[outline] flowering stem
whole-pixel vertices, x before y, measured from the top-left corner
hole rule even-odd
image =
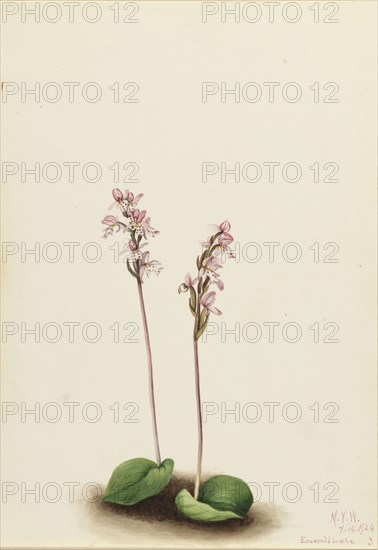
[[[197,413],[198,435],[198,448],[197,469],[195,481],[194,498],[198,501],[202,466],[203,444],[202,410],[200,387],[199,361],[198,348],[198,342],[197,333],[199,325],[200,309],[200,282],[198,288],[197,311],[197,317],[195,321],[193,338],[194,354],[195,378],[195,387],[196,395]]]
[[[154,444],[155,444],[156,461],[159,467],[161,462],[161,458],[159,444],[157,425],[155,400],[154,391],[153,370],[152,361],[152,357],[146,313],[145,308],[142,288],[142,284],[139,276],[137,279],[138,290],[143,322],[146,348],[148,365],[149,381],[149,393],[153,427]]]

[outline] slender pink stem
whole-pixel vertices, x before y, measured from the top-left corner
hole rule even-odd
[[[195,390],[196,394],[197,416],[198,444],[197,469],[195,481],[194,498],[198,500],[200,486],[202,466],[203,444],[202,408],[201,398],[200,383],[199,361],[198,346],[198,336],[197,332],[200,326],[200,322],[201,306],[200,301],[202,294],[202,287],[200,279],[197,286],[196,320],[195,318],[193,337],[194,355],[195,379]]]
[[[201,404],[200,381],[199,368],[198,345],[198,340],[194,337],[193,341],[194,349],[195,380],[196,401],[197,405],[197,412],[198,434],[198,448],[197,469],[195,481],[194,497],[197,501],[199,494],[200,483],[202,466],[203,444],[202,412]]]
[[[160,465],[161,459],[158,435],[156,413],[156,409],[154,391],[153,369],[151,348],[146,314],[144,301],[142,287],[142,283],[138,277],[137,281],[140,304],[142,315],[147,356],[148,365],[149,383],[149,394],[152,417],[153,431],[156,459],[157,464]]]

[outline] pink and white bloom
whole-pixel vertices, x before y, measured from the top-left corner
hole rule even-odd
[[[215,233],[219,233],[219,232],[223,233],[227,233],[230,231],[231,227],[231,225],[229,221],[228,220],[224,220],[219,226],[213,224],[209,226]]]
[[[210,256],[203,261],[201,271],[215,271],[223,267],[222,263],[219,260],[219,259],[213,256]]]
[[[154,236],[160,232],[156,230],[150,225],[150,219],[147,215],[146,209],[141,211],[136,207],[143,195],[142,193],[135,196],[132,192],[126,189],[123,193],[118,187],[111,192],[115,201],[110,208],[117,206],[119,207],[124,216],[120,222],[116,216],[108,215],[102,221],[106,226],[104,237],[107,237],[115,232],[128,233],[128,238],[123,242],[123,247],[119,255],[126,255],[129,273],[130,272],[140,283],[145,272],[148,278],[152,272],[159,274],[162,268],[160,262],[149,258],[149,252],[142,252],[143,247],[147,246],[148,242],[143,242],[143,238],[146,239],[150,236]],[[133,263],[130,266],[128,262]]]
[[[191,288],[198,282],[198,278],[192,278],[191,274],[189,273],[188,272],[185,276],[184,283],[182,283],[179,287],[178,291],[179,293],[186,292]]]
[[[153,272],[157,275],[159,275],[160,271],[163,269],[160,262],[159,262],[155,260],[151,260],[149,259],[150,253],[151,252],[147,251],[142,254],[142,257],[140,269],[140,273],[141,279],[143,276],[145,272],[148,278]]]
[[[216,298],[216,293],[213,291],[206,293],[201,299],[201,303],[203,307],[204,306],[206,310],[217,315],[221,315],[222,313],[219,309],[213,306],[214,303]]]
[[[218,243],[224,246],[229,246],[234,240],[231,234],[227,233],[224,233],[218,237]]]
[[[104,233],[103,238],[106,238],[114,233],[118,233],[121,229],[125,230],[127,228],[122,224],[120,223],[118,219],[114,216],[106,216],[102,221],[103,225],[104,224],[108,226],[104,229]]]
[[[205,259],[199,272],[200,279],[209,277],[211,283],[216,284],[220,290],[224,290],[224,285],[220,278],[220,275],[216,271],[223,267],[219,259],[213,256],[209,256],[211,257]]]
[[[134,211],[139,201],[143,197],[143,193],[137,194],[139,195],[134,196],[134,194],[127,189],[126,189],[124,193],[119,189],[115,188],[112,192],[115,202],[110,205],[109,209],[116,207],[114,206],[119,206],[122,212],[126,215]]]
[[[191,274],[189,273],[188,272],[185,276],[185,279],[184,279],[186,287],[189,288],[193,287],[198,281],[198,278],[192,278]]]
[[[143,243],[138,246],[131,238],[130,240],[125,243],[125,245],[124,249],[120,252],[119,256],[126,254],[127,254],[127,258],[131,261],[135,261],[141,259],[142,257],[142,252],[139,250],[147,245],[147,243]]]
[[[230,246],[234,240],[231,234],[227,233],[224,233],[218,237],[217,245],[218,245],[214,252],[215,255],[219,255],[221,252],[230,258],[234,258],[236,257]]]
[[[217,247],[212,250],[212,253],[217,254],[221,251],[225,253],[231,257],[235,257],[230,248],[231,244],[234,240],[233,236],[229,233],[230,227],[231,229],[231,224],[227,220],[218,225],[210,225],[210,227],[218,236],[216,242]],[[211,240],[214,236],[208,238],[206,242],[201,243],[204,248],[208,248],[213,247]]]
[[[135,231],[135,234],[139,236],[144,236],[146,239],[146,234],[147,234],[153,237],[160,232],[150,226],[150,219],[148,216],[146,219],[146,210],[140,211],[136,209],[130,213],[130,224],[129,226],[132,231]]]

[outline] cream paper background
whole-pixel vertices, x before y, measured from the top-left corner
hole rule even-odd
[[[3,546],[8,547],[60,547],[191,548],[234,547],[247,548],[352,547],[352,543],[301,543],[301,538],[342,537],[330,520],[332,512],[355,511],[358,521],[374,525],[374,533],[343,533],[359,548],[376,548],[376,427],[374,214],[375,210],[374,67],[375,63],[375,2],[340,2],[339,24],[312,24],[308,3],[301,3],[304,15],[297,24],[288,24],[280,17],[271,25],[265,15],[258,24],[220,22],[219,15],[202,24],[200,2],[140,2],[139,24],[113,24],[108,4],[101,4],[104,15],[99,23],[22,23],[17,15],[3,25],[2,79],[7,82],[98,82],[105,93],[99,102],[21,102],[19,93],[3,104],[3,162],[98,162],[104,171],[99,183],[85,182],[79,173],[72,184],[64,176],[58,183],[21,181],[18,174],[3,184],[3,241],[18,244],[57,243],[64,255],[56,264],[16,254],[3,259],[3,323],[58,323],[64,332],[59,343],[21,341],[20,331],[3,344],[3,400],[18,404],[59,403],[64,416],[55,423],[14,414],[3,419],[2,479],[17,484],[17,492],[3,504]],[[113,176],[108,167],[115,162],[137,162],[140,168],[136,185],[118,184],[146,194],[142,201],[161,233],[150,245],[151,255],[165,265],[161,277],[148,280],[144,287],[154,355],[158,418],[163,457],[173,457],[178,471],[194,472],[196,457],[196,428],[191,336],[192,324],[186,298],[176,293],[186,271],[193,270],[200,240],[208,236],[207,224],[229,219],[238,243],[260,242],[264,255],[258,263],[227,261],[223,273],[226,288],[217,301],[227,328],[256,321],[265,329],[261,340],[253,344],[229,335],[223,343],[219,332],[200,345],[203,400],[230,408],[256,401],[264,412],[259,423],[214,414],[205,425],[204,471],[234,474],[261,487],[261,501],[253,506],[264,506],[281,527],[233,534],[199,533],[136,522],[126,527],[104,521],[81,493],[87,483],[105,484],[113,468],[128,457],[153,457],[143,333],[136,334],[141,343],[114,343],[110,325],[141,321],[135,285],[122,263],[115,263],[110,247],[116,239],[101,240],[101,220],[112,200]],[[299,103],[268,102],[266,93],[259,103],[220,102],[219,95],[201,102],[201,82],[299,82],[305,92]],[[303,179],[292,185],[278,176],[275,182],[221,182],[217,176],[201,182],[201,163],[206,162],[297,162],[303,167]],[[304,333],[297,344],[286,343],[279,330],[274,343],[269,343],[264,322],[298,322]],[[308,87],[315,82],[338,82],[340,103],[314,103]],[[53,483],[60,487],[63,495],[54,503],[21,497],[22,482],[26,488]],[[109,85],[132,81],[139,83],[139,104],[113,103]],[[314,183],[308,165],[336,161],[340,167],[339,183]],[[340,327],[337,344],[314,343],[310,325],[335,321]],[[338,242],[338,263],[313,262],[312,243]],[[114,403],[138,403],[137,423],[114,422],[110,407]],[[314,422],[310,405],[336,402],[338,423]],[[80,329],[87,322],[99,323],[103,334],[97,343],[86,343]],[[283,244],[297,241],[304,254],[296,264],[282,259]],[[296,424],[282,420],[283,405],[292,402],[299,404],[303,415]],[[95,264],[82,259],[83,246],[93,241],[101,246],[102,256]],[[102,417],[96,424],[83,420],[82,408],[92,401],[101,407]],[[285,502],[282,489],[288,482],[300,485],[301,494],[297,503]],[[81,323],[73,343],[69,343],[63,322]],[[270,264],[264,242],[279,241],[276,260]],[[69,423],[66,402],[79,402],[74,422]],[[274,421],[269,423],[266,402],[279,402]],[[78,242],[73,263],[68,261],[66,242]],[[78,483],[73,501],[69,503],[67,482]],[[336,503],[323,502],[330,491],[337,484]],[[314,502],[313,483],[320,484],[320,502]],[[271,504],[268,483],[278,482]]]

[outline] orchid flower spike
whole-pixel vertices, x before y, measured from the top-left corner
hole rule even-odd
[[[213,233],[206,241],[202,243],[203,251],[201,255],[197,257],[197,277],[193,278],[188,272],[186,275],[184,281],[179,287],[179,293],[190,291],[189,308],[192,314],[195,318],[195,338],[198,339],[206,328],[210,314],[221,315],[221,312],[214,304],[216,297],[216,292],[210,288],[213,284],[218,290],[223,291],[224,285],[219,272],[222,267],[222,253],[229,257],[235,257],[230,247],[234,240],[230,232],[231,226],[230,221],[226,220],[217,225],[211,225],[210,227]]]
[[[136,195],[127,188],[123,193],[120,189],[116,188],[111,192],[115,202],[109,208],[119,207],[124,217],[122,223],[116,216],[110,215],[106,216],[101,222],[107,226],[102,237],[106,238],[121,231],[128,233],[129,237],[119,255],[126,255],[126,262],[128,271],[141,282],[145,273],[148,277],[153,272],[159,274],[162,269],[160,262],[156,260],[149,260],[149,252],[141,252],[141,249],[147,245],[147,238],[156,236],[159,232],[151,226],[151,221],[145,210],[139,210],[137,206],[139,202],[144,195],[140,193]]]

